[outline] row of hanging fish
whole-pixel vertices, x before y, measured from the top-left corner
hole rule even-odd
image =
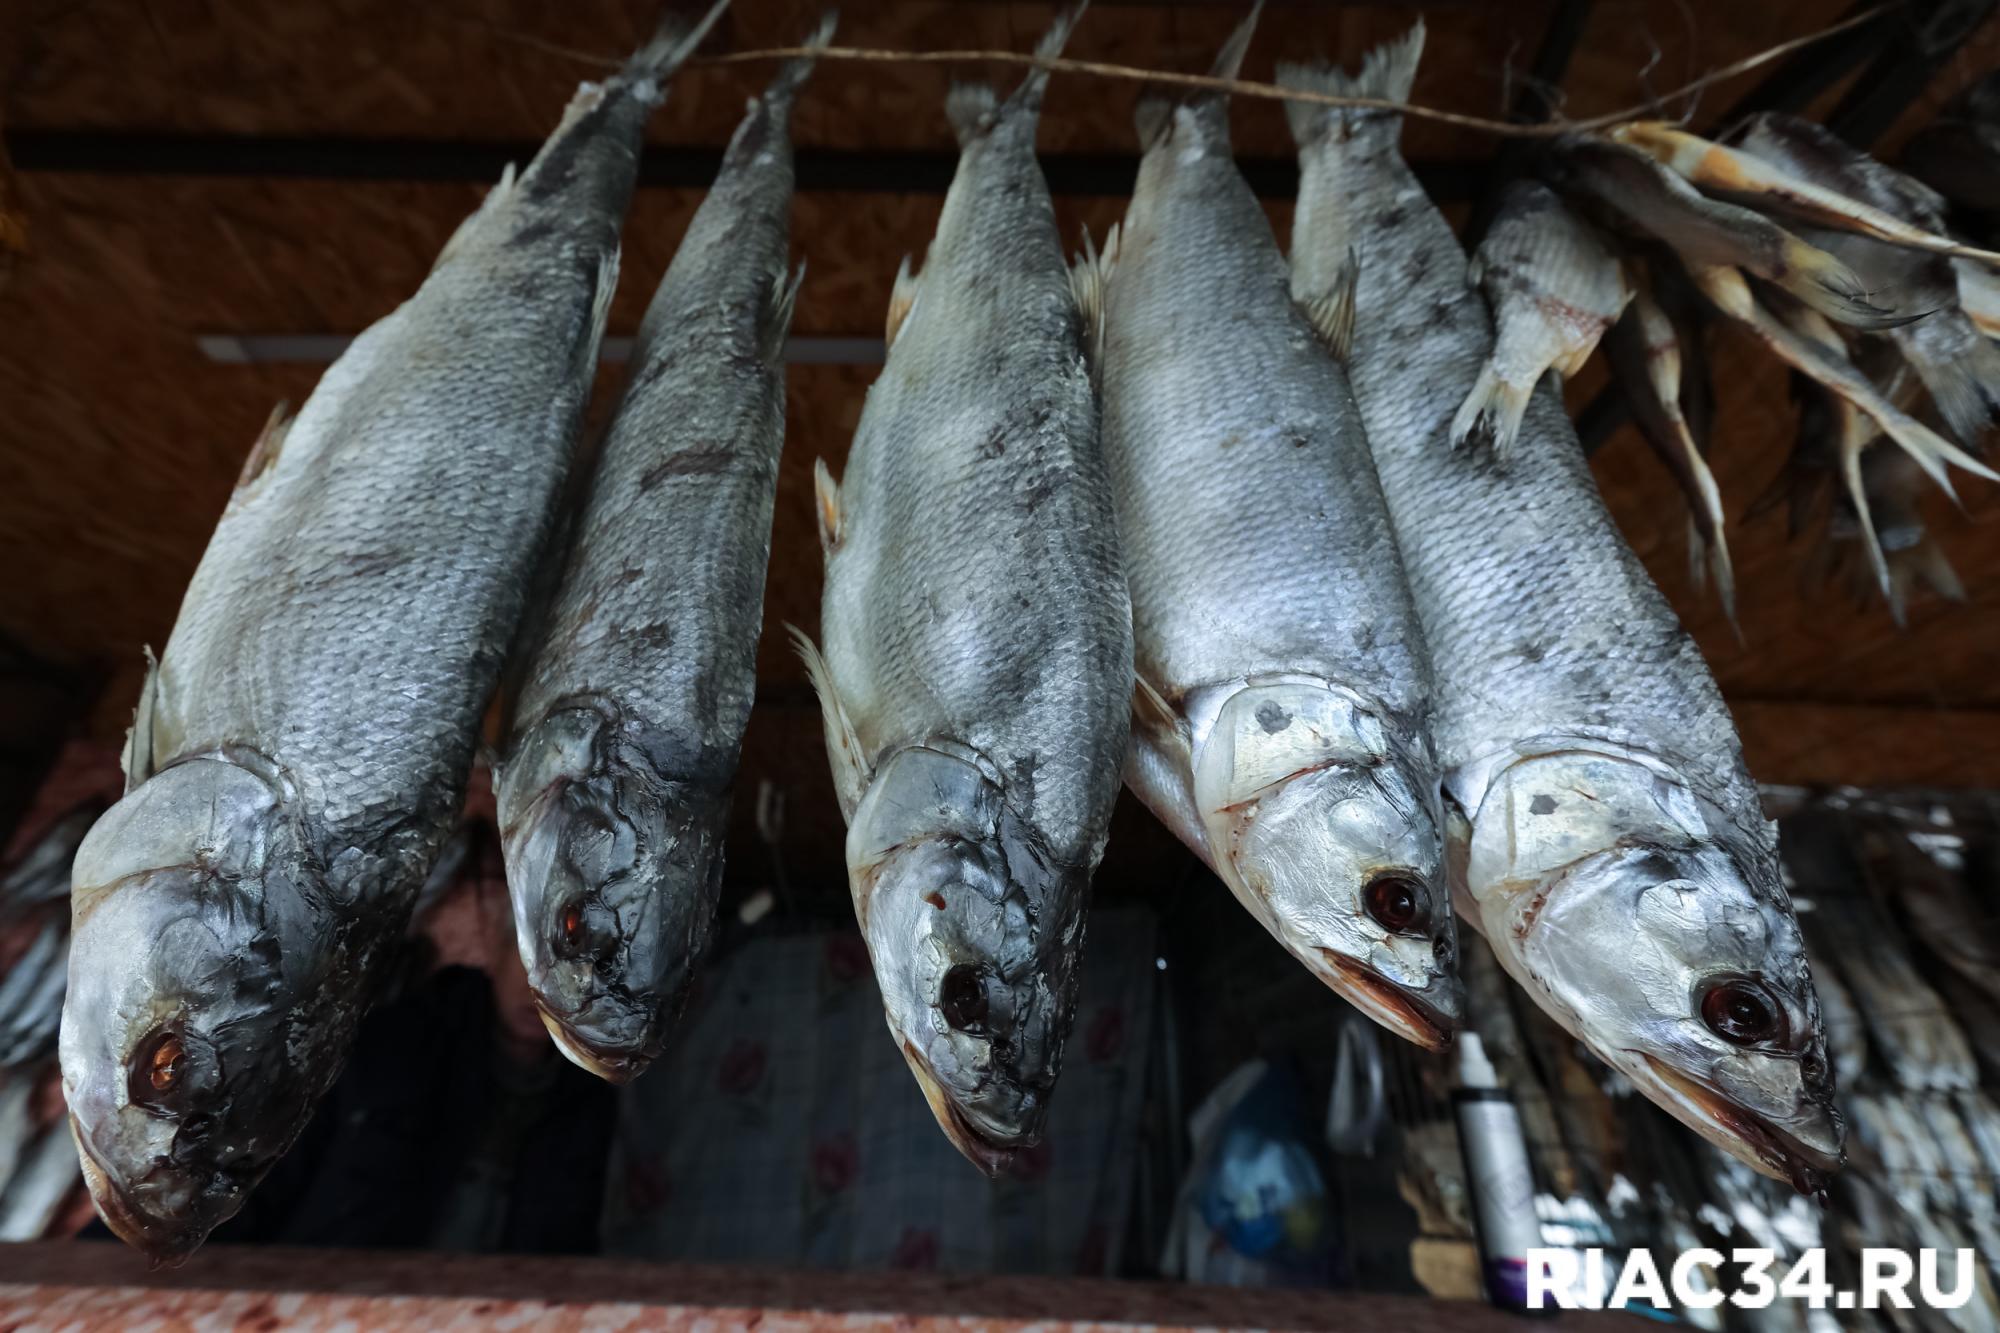
[[[1749,508],[1754,516],[1784,505],[1794,538],[1817,519],[1821,573],[1836,574],[1855,544],[1899,622],[1916,582],[1958,599],[1964,590],[1915,509],[1924,476],[1951,494],[1948,465],[1996,480],[1979,457],[2000,421],[2000,326],[1993,319],[2000,255],[1952,235],[1946,196],[1851,147],[1823,127],[1783,113],[1758,113],[1711,142],[1660,122],[1559,137],[1541,159],[1540,179],[1512,182],[1473,262],[1473,279],[1487,295],[1499,330],[1495,349],[1451,426],[1454,443],[1482,442],[1506,459],[1533,387],[1547,371],[1573,376],[1602,339],[1612,372],[1644,437],[1679,482],[1690,504],[1690,558],[1697,580],[1710,576],[1732,621],[1736,597],[1721,494],[1707,460],[1715,401],[1705,341],[1716,317],[1740,326],[1794,371],[1800,434],[1780,476]],[[2000,136],[1993,79],[1963,99],[1959,115],[1972,130]],[[1927,398],[1936,425],[1915,414]]]
[[[1464,1021],[1453,907],[1553,1019],[1661,1105],[1754,1168],[1814,1189],[1842,1156],[1819,1006],[1759,798],[1713,678],[1606,512],[1543,366],[1576,364],[1509,294],[1592,270],[1593,235],[1547,196],[1517,195],[1473,266],[1401,158],[1395,112],[1291,103],[1302,190],[1287,258],[1233,162],[1223,98],[1142,102],[1140,183],[1122,226],[1070,266],[1033,150],[1046,69],[1007,94],[961,84],[945,105],[962,152],[926,261],[896,277],[884,364],[839,480],[821,465],[814,494],[827,575],[819,645],[798,636],[822,704],[855,905],[896,1040],[946,1134],[988,1172],[1039,1137],[1075,1004],[1089,892],[1122,779],[1306,968],[1394,1032],[1436,1047]],[[788,267],[792,105],[811,62],[790,63],[751,107],[642,324],[629,379],[578,502],[564,501],[647,117],[719,11],[669,26],[605,82],[581,89],[543,150],[458,229],[415,296],[356,340],[293,419],[275,418],[250,456],[142,695],[124,758],[128,789],[78,851],[62,1073],[86,1177],[109,1225],[158,1257],[183,1256],[243,1203],[333,1079],[456,816],[490,696],[509,705],[495,788],[521,956],[552,1037],[573,1060],[613,1080],[636,1076],[665,1042],[714,915],[727,794],[750,705],[782,423],[781,351],[800,277]],[[1663,227],[1707,294],[1793,350],[1933,472],[1974,459],[1883,403],[1805,328],[1810,318],[1894,325],[1850,267],[1752,212],[1706,199],[1630,134],[1570,146],[1580,186]],[[1360,72],[1282,67],[1289,87],[1407,100],[1422,28],[1368,56]],[[1675,309],[1665,280],[1639,358],[1657,373]],[[1613,330],[1621,303],[1607,287],[1574,303]],[[1255,13],[1215,65],[1236,72]],[[1037,49],[1059,53],[1077,9]]]

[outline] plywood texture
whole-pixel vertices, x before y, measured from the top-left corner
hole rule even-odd
[[[114,739],[129,716],[142,643],[160,644],[245,452],[275,400],[301,401],[317,377],[314,368],[213,366],[195,351],[196,333],[354,333],[407,296],[480,191],[467,185],[21,173],[0,179],[0,210],[17,200],[34,240],[0,299],[0,626],[48,661],[111,675],[90,727],[95,738]],[[531,43],[614,55],[638,40],[651,20],[642,0],[465,0],[416,6],[384,0],[96,0],[88,5],[31,0],[0,48],[0,119],[12,127],[530,141],[545,133],[587,65]],[[1974,597],[1967,607],[1920,600],[1903,635],[1878,605],[1802,588],[1778,519],[1734,530],[1745,625],[1741,644],[1685,574],[1680,503],[1664,473],[1628,429],[1598,454],[1597,473],[1616,517],[1699,640],[1732,698],[1749,705],[1830,705],[1976,716],[1999,709],[2000,515],[1994,488],[1967,480],[1965,513],[1934,505],[1935,523]],[[816,625],[820,570],[810,503],[812,459],[842,459],[872,370],[853,367],[794,367],[760,670],[762,703],[745,751],[744,791],[770,779],[788,791],[791,826],[813,855],[836,856],[839,833],[802,674],[779,624]],[[1575,116],[1631,105],[1694,74],[1833,21],[1843,0],[1724,5],[1605,1],[1594,8],[1564,93]],[[795,248],[809,265],[795,329],[804,334],[877,336],[897,259],[923,250],[940,201],[934,196],[814,193],[797,200]],[[934,67],[828,66],[798,107],[797,136],[804,147],[949,150],[939,107],[950,72]],[[1435,6],[1418,101],[1494,115],[1531,58],[1552,4]],[[1784,373],[1733,336],[1720,344],[1722,409],[1715,461],[1735,516],[1778,469],[1793,429]],[[885,2],[846,6],[844,43],[907,49],[1030,46],[1053,12],[1048,4]],[[1075,33],[1072,55],[1178,69],[1204,68],[1240,6],[1100,3]],[[1291,5],[1267,13],[1245,73],[1266,78],[1279,55],[1348,59],[1407,23],[1410,5]],[[1130,152],[1133,85],[1059,77],[1049,97],[1042,145],[1055,151]],[[699,197],[693,190],[643,190],[632,214],[613,332],[630,333]],[[766,68],[705,66],[688,71],[652,128],[658,142],[719,147]],[[810,27],[818,6],[793,0],[737,0],[711,50],[789,43]],[[1966,80],[2000,61],[1992,25],[1964,47],[1891,137],[1905,136]],[[1964,756],[1946,733],[1930,766],[1904,746],[1894,767],[1911,781],[2000,783],[1990,760]],[[1406,135],[1412,156],[1477,166],[1496,142],[1473,132],[1413,122]],[[1807,767],[1834,777],[1868,768],[1869,729],[1831,726]],[[1290,152],[1277,105],[1239,105],[1236,138],[1245,153]],[[1114,221],[1119,200],[1058,201],[1066,236]],[[1163,858],[1179,853],[1128,813],[1119,829]],[[1711,114],[1755,83],[1750,74],[1704,94]],[[1571,391],[1579,405],[1601,380],[1594,367]]]

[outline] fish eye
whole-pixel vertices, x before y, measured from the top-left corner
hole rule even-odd
[[[1393,933],[1408,934],[1420,932],[1428,923],[1428,892],[1421,882],[1405,874],[1389,872],[1378,875],[1369,882],[1364,891],[1364,905],[1370,917],[1385,929]]]
[[[582,952],[585,932],[584,907],[584,897],[580,893],[570,897],[563,905],[558,916],[557,951],[565,957],[574,957]]]
[[[140,1047],[131,1065],[128,1083],[128,1096],[133,1103],[155,1110],[164,1110],[168,1099],[182,1087],[186,1066],[186,1050],[182,1038],[169,1028],[153,1033]]]
[[[939,1007],[948,1024],[955,1030],[972,1035],[983,1035],[989,1006],[984,972],[975,965],[961,963],[950,968],[943,977],[939,997]]]
[[[1721,1039],[1734,1045],[1747,1047],[1782,1041],[1787,1031],[1783,1009],[1767,987],[1752,978],[1732,977],[1715,982],[1701,995],[1698,1011],[1704,1024]]]

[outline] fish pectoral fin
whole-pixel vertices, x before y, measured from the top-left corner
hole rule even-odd
[[[286,436],[295,418],[289,411],[289,404],[281,400],[274,407],[244,463],[235,487],[240,492],[265,474],[278,459]]]
[[[1315,333],[1335,359],[1345,365],[1351,353],[1355,323],[1359,262],[1358,253],[1350,246],[1344,263],[1328,289],[1306,303],[1303,311]]]
[[[905,254],[895,277],[885,323],[885,347],[893,347],[902,327],[911,313],[918,297],[920,275],[914,270],[909,256]]]
[[[1107,235],[1103,253],[1097,250],[1086,227],[1083,234],[1084,250],[1072,262],[1070,270],[1070,287],[1081,319],[1085,349],[1094,373],[1101,367],[1105,332],[1105,296],[1117,244],[1118,226],[1114,223]]]
[[[765,318],[762,324],[763,344],[761,350],[766,361],[774,366],[780,363],[795,311],[796,299],[806,271],[806,261],[802,260],[788,272],[781,268],[774,275],[768,297]]]
[[[1451,424],[1449,439],[1453,449],[1489,447],[1497,463],[1505,464],[1508,460],[1535,386],[1531,383],[1524,386],[1511,383],[1499,374],[1493,359],[1489,358]]]
[[[815,510],[823,553],[829,556],[838,546],[842,533],[842,514],[839,484],[833,477],[823,458],[816,458],[814,468]]]
[[[128,794],[152,776],[154,758],[153,735],[155,704],[158,689],[159,661],[148,644],[143,650],[147,666],[133,718],[121,754],[121,765],[126,781],[125,790]]]
[[[861,744],[834,686],[830,667],[810,637],[788,622],[785,627],[806,667],[811,682],[821,705],[826,742],[833,781],[844,819],[850,821],[867,787],[868,773]]]
[[[1135,676],[1132,706],[1133,728],[1144,733],[1163,749],[1175,750],[1183,761],[1191,766],[1191,757],[1179,715],[1158,689],[1142,676]]]

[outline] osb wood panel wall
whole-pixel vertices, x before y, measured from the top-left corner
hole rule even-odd
[[[197,333],[354,333],[407,297],[481,189],[457,184],[21,173],[0,188],[26,218],[32,245],[0,299],[0,629],[52,661],[111,673],[88,730],[113,740],[128,718],[142,643],[160,644],[246,450],[275,400],[302,401],[318,368],[213,365],[195,350]],[[531,141],[545,134],[588,64],[543,49],[546,43],[615,57],[651,25],[646,0],[460,0],[416,6],[385,0],[40,0],[0,43],[0,122],[13,128]],[[1597,474],[1618,521],[1704,647],[1771,778],[1867,777],[1892,748],[1895,780],[2000,783],[2000,758],[1961,741],[2000,707],[1994,611],[2000,607],[2000,489],[1967,480],[1965,514],[1935,503],[1930,514],[1974,598],[1963,608],[1920,600],[1903,635],[1879,605],[1803,587],[1779,517],[1733,529],[1745,639],[1740,644],[1685,571],[1682,506],[1667,477],[1628,428],[1596,456]],[[820,571],[811,507],[811,460],[842,460],[873,368],[793,366],[760,672],[761,705],[743,757],[745,795],[767,777],[786,789],[793,837],[831,858],[840,838],[808,687],[779,625],[816,626]],[[1667,0],[1602,0],[1593,9],[1565,86],[1565,110],[1579,116],[1630,105],[1695,74],[1835,21],[1843,0],[1679,5]],[[924,251],[939,197],[854,192],[800,195],[794,246],[809,265],[795,332],[877,337],[897,259]],[[795,121],[802,148],[949,151],[942,68],[826,65],[807,89]],[[1535,50],[1554,4],[1425,6],[1431,35],[1416,100],[1473,114],[1496,114]],[[1793,417],[1783,371],[1742,338],[1719,340],[1721,403],[1715,464],[1734,517],[1766,486],[1790,445]],[[1052,14],[1049,4],[888,2],[846,5],[840,41],[881,48],[1029,48]],[[1070,43],[1077,57],[1176,69],[1204,69],[1241,6],[1098,2]],[[1401,30],[1417,7],[1293,3],[1269,8],[1245,70],[1261,79],[1281,55],[1347,59]],[[1041,139],[1048,152],[1131,152],[1133,85],[1071,77],[1054,81]],[[647,189],[633,208],[612,332],[630,334],[700,195],[693,190]],[[658,143],[720,147],[768,66],[690,69],[652,126]],[[789,44],[810,28],[820,7],[797,0],[738,0],[708,50]],[[2000,62],[1992,24],[1958,54],[1889,138],[1896,144],[1970,78]],[[1415,120],[1404,135],[1411,158],[1484,166],[1494,139]],[[1291,152],[1278,106],[1245,101],[1234,110],[1237,147],[1247,155]],[[1103,231],[1123,204],[1100,198],[1057,201],[1065,236]],[[1128,809],[1117,842],[1162,865],[1174,853],[1151,823]],[[1754,73],[1710,90],[1701,103],[1712,116],[1761,77]],[[1579,406],[1603,380],[1594,366],[1571,390]],[[1290,207],[1274,200],[1271,218],[1285,236]]]

